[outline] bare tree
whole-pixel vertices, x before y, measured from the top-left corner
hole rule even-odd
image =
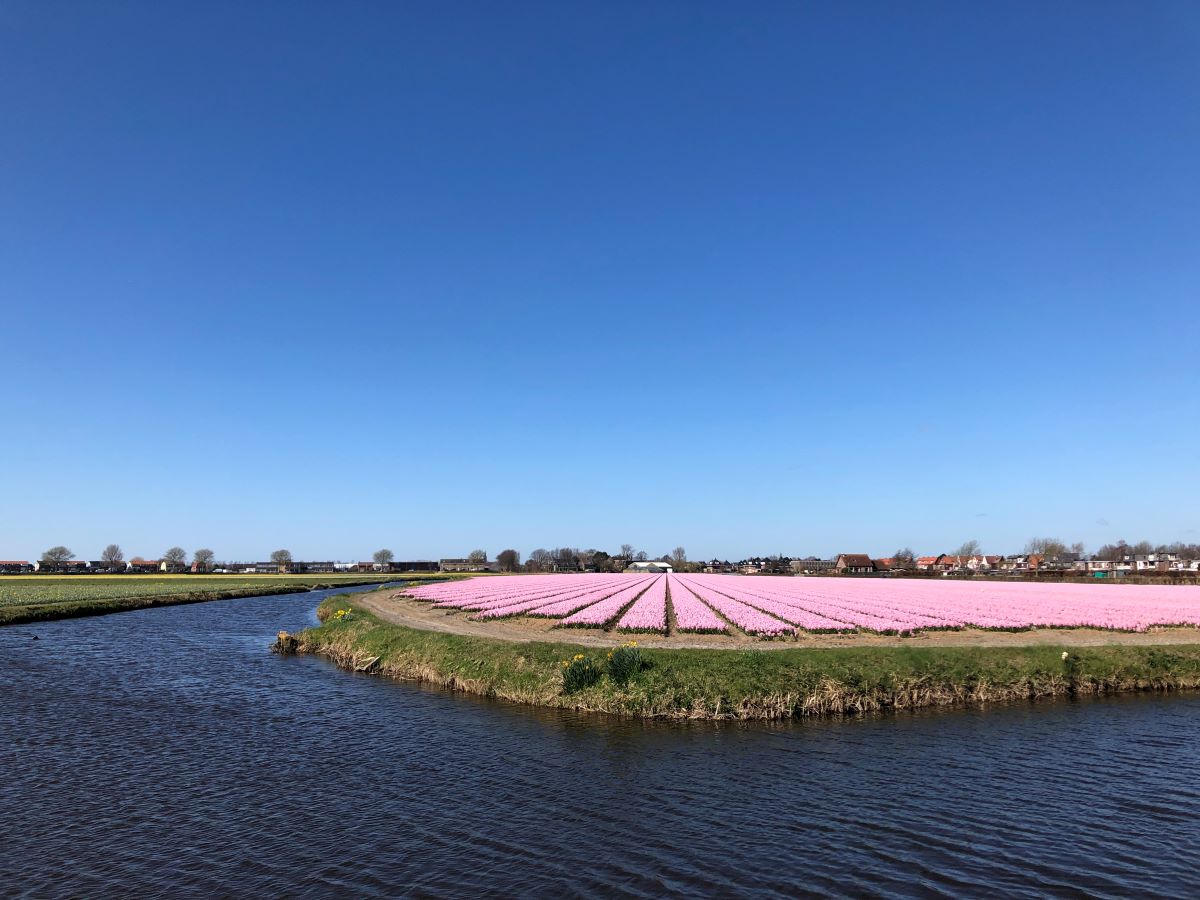
[[[637,561],[648,561],[648,556],[647,552],[643,550],[640,550],[635,553],[634,558]]]
[[[381,568],[390,565],[394,559],[394,555],[391,550],[386,548],[375,551],[373,558],[374,563]]]
[[[677,546],[670,554],[670,560],[676,569],[682,568],[687,561],[687,556],[685,548],[681,546]]]
[[[509,572],[514,572],[519,570],[520,566],[520,553],[514,549],[505,549],[498,554],[497,561],[502,571]]]
[[[486,563],[488,558],[485,550],[479,549],[471,551],[467,558],[468,562],[472,564],[482,564]]]
[[[980,554],[981,550],[980,543],[976,540],[970,540],[963,543],[952,555],[963,557],[972,557]]]
[[[627,560],[632,560],[634,553],[634,548],[631,544],[625,543],[620,546],[620,553],[619,555]]]
[[[905,547],[893,553],[894,568],[909,570],[915,568],[915,555],[911,548]]]
[[[170,548],[164,552],[162,559],[170,568],[181,567],[186,563],[187,555],[186,551],[180,547],[176,546]]]
[[[282,549],[271,552],[270,560],[277,568],[280,572],[284,572],[288,571],[293,562],[292,554],[287,549]]]
[[[543,548],[537,548],[530,554],[529,561],[526,567],[528,571],[537,572],[544,571],[548,568],[552,558],[551,552]]]
[[[198,571],[207,572],[212,570],[215,556],[211,549],[203,548],[195,551],[193,555],[193,561]]]
[[[1028,555],[1038,554],[1046,557],[1054,558],[1066,555],[1067,549],[1065,543],[1056,538],[1032,538],[1026,543],[1025,552]]]
[[[40,562],[50,567],[55,568],[60,567],[72,559],[73,553],[70,549],[62,545],[57,545],[46,550],[40,558]]]
[[[102,552],[100,558],[107,568],[112,569],[123,567],[124,561],[123,552],[118,544],[113,543],[108,545]]]

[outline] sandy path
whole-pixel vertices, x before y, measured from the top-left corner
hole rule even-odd
[[[1161,628],[1142,633],[1116,632],[1097,629],[1038,629],[1020,632],[1002,632],[971,629],[926,632],[907,637],[891,635],[857,634],[843,635],[802,633],[794,639],[764,640],[746,636],[679,634],[670,638],[646,634],[623,634],[596,629],[554,628],[555,620],[523,617],[492,620],[485,623],[471,620],[467,612],[434,608],[431,604],[405,598],[400,590],[383,590],[354,595],[353,605],[365,607],[385,621],[426,630],[523,642],[537,641],[574,643],[589,646],[615,646],[634,638],[643,647],[684,648],[752,648],[768,650],[803,647],[824,648],[867,646],[1025,646],[1045,644],[1074,646],[1200,644],[1200,629],[1188,627]]]

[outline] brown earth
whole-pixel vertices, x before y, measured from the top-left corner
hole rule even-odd
[[[745,635],[677,634],[672,636],[620,633],[600,629],[558,628],[554,619],[517,617],[478,622],[467,612],[437,608],[428,603],[416,601],[394,589],[355,595],[351,604],[366,608],[385,621],[419,629],[521,642],[535,641],[572,643],[590,646],[616,646],[632,639],[646,647],[677,648],[736,648],[753,647],[766,650],[802,647],[827,648],[862,646],[1025,646],[1043,644],[1075,646],[1188,644],[1200,643],[1200,629],[1189,627],[1162,627],[1143,632],[1121,632],[1089,628],[1067,629],[1035,629],[1013,632],[972,629],[921,632],[908,636],[874,634],[869,632],[848,634],[814,634],[801,632],[794,638],[763,639]]]

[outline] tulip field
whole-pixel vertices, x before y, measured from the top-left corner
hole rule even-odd
[[[974,628],[1000,630],[1083,627],[1141,632],[1156,626],[1200,626],[1200,587],[880,579],[761,577],[719,575],[555,574],[472,579],[423,585],[408,590],[409,597],[449,611],[459,610],[481,620],[521,616],[552,618],[561,627],[611,628],[624,632],[744,633],[764,637],[782,637],[804,632],[868,632],[906,635],[924,630]]]

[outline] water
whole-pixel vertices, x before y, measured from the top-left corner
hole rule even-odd
[[[1193,896],[1200,894],[1199,696],[1149,696],[768,726],[643,723],[512,706],[339,671],[319,659],[275,657],[266,650],[278,628],[296,630],[311,622],[318,593],[193,605],[0,629],[0,894],[7,896],[282,895],[301,896],[660,895]]]

